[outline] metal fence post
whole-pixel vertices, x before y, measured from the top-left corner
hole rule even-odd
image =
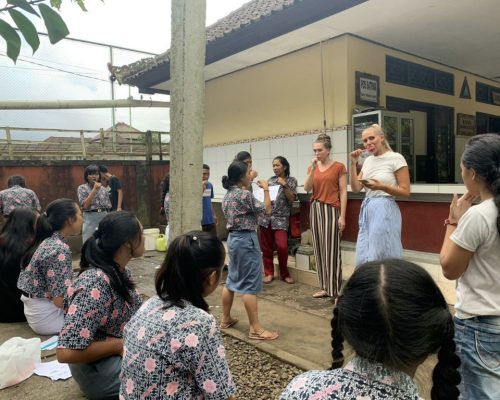
[[[149,130],[145,132],[145,136],[146,152],[146,161],[151,161],[152,159],[152,132]]]
[[[84,132],[82,131],[80,131],[80,136],[82,147],[82,149],[83,159],[87,159],[87,156],[85,142]]]
[[[11,136],[11,132],[9,127],[7,127],[6,130],[7,147],[8,151],[8,156],[9,160],[13,160],[13,150]]]

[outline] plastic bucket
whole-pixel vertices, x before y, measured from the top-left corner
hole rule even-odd
[[[150,251],[155,250],[156,246],[156,240],[160,233],[160,232],[159,228],[151,228],[147,229],[144,229],[145,243],[145,249],[146,251]]]

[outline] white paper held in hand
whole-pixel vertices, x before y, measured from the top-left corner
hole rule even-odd
[[[281,186],[279,185],[272,185],[274,186],[269,186],[269,193],[271,201],[275,201]],[[264,202],[264,191],[261,187],[253,192],[254,197],[259,200],[259,201]]]

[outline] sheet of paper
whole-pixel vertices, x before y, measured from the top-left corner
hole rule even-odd
[[[72,376],[68,364],[59,363],[57,360],[49,362],[41,363],[37,363],[35,366],[34,373],[37,375],[47,377],[54,381],[60,379],[64,380],[69,378]]]
[[[50,338],[41,343],[41,350],[51,350],[56,348],[58,343],[58,336],[56,335],[57,336],[53,336]]]
[[[272,201],[276,200],[279,191],[280,185],[269,186],[269,192],[271,200]],[[253,194],[256,198],[262,202],[264,201],[264,190],[260,188],[256,189],[258,190],[254,190]]]

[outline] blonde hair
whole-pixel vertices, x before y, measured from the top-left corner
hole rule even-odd
[[[378,136],[383,136],[384,138],[383,142],[382,143],[387,150],[389,151],[393,151],[386,137],[385,133],[380,126],[381,125],[376,124],[372,124],[372,125],[365,129],[365,131],[369,129],[373,129]]]
[[[320,134],[319,134],[314,143],[319,143],[323,144],[326,149],[331,150],[332,147],[331,140],[330,136],[324,133]]]

